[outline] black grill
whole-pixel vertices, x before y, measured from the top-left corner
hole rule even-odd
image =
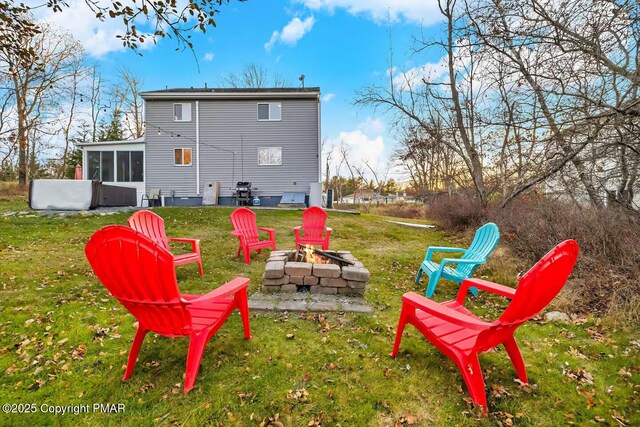
[[[235,192],[236,204],[239,206],[248,206],[252,205],[251,182],[237,182]]]

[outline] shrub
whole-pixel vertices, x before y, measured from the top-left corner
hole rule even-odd
[[[587,207],[578,207],[573,204],[540,198],[522,200],[507,208],[491,210],[487,218],[499,224],[502,238],[518,255],[532,263],[539,259],[556,244],[567,239],[574,239],[579,243],[581,250],[578,262],[568,285],[565,305],[575,311],[588,311],[604,314],[623,315],[627,318],[639,318],[640,294],[640,217],[618,209],[599,209]]]

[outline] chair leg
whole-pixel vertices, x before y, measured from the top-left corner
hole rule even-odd
[[[241,315],[243,326],[245,339],[251,339],[249,313],[247,296],[247,292],[245,288],[235,294],[234,298]]]
[[[148,331],[148,330],[139,325],[134,338],[130,351],[128,358],[127,366],[123,377],[123,381],[128,380],[132,374],[136,363],[139,352],[144,339]]]
[[[477,354],[473,354],[461,360],[461,366],[459,366],[464,380],[471,395],[472,399],[475,404],[483,406],[485,413],[487,410],[487,402],[486,398],[485,385]]]
[[[422,268],[419,268],[415,281],[415,283],[419,285],[420,284],[420,280],[423,273]]]
[[[251,261],[250,258],[251,254],[249,249],[246,246],[244,249],[243,247],[245,263],[248,265],[249,265]]]
[[[242,247],[243,246],[239,245],[237,253],[237,257],[239,257],[242,250]]]
[[[272,245],[271,247],[273,251],[277,250],[276,245],[276,244],[275,240],[272,241]]]
[[[190,340],[187,358],[184,391],[185,395],[193,388],[198,372],[200,364],[207,342],[207,334],[204,333],[191,335]]]
[[[261,254],[261,249],[257,249],[257,253],[260,254]]]
[[[426,295],[427,297],[431,297],[435,291],[438,282],[440,278],[440,274],[438,271],[434,271],[430,276],[428,286],[426,291]]]
[[[199,273],[202,278],[203,274],[203,269],[202,262],[201,258],[198,259]]]
[[[395,340],[393,349],[390,355],[392,357],[396,357],[398,353],[400,344],[401,342],[402,336],[410,311],[411,310],[404,303],[401,311]]]
[[[520,381],[527,383],[528,381],[525,364],[522,356],[514,337],[512,337],[504,343],[505,348],[511,360]]]

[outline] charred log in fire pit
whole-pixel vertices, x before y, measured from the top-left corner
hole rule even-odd
[[[325,262],[320,262],[316,259],[314,263],[328,263],[328,260],[335,261],[338,265],[342,266],[349,265],[356,265],[353,261],[345,259],[336,254],[335,255],[331,253],[316,249],[311,246],[299,244],[296,252],[295,261],[302,262],[313,262],[309,258],[309,254],[315,254],[325,258],[327,261]]]

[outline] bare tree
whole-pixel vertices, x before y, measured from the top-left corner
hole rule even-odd
[[[16,129],[16,135],[18,146],[19,166],[19,184],[25,185],[28,178],[28,161],[29,135],[33,135],[35,124],[43,122],[44,104],[54,95],[58,85],[73,75],[77,58],[82,55],[82,47],[67,34],[57,30],[45,23],[41,28],[42,32],[32,37],[24,36],[22,42],[36,53],[37,59],[28,60],[10,51],[0,51],[0,74],[12,83],[10,89],[13,94],[17,124]],[[35,154],[35,150],[31,149],[31,159]]]
[[[221,85],[224,87],[237,88],[263,88],[272,87],[276,88],[289,86],[289,82],[277,74],[272,75],[260,65],[254,64],[247,64],[239,73],[228,73],[221,81]]]
[[[120,92],[119,93],[122,99],[122,111],[126,129],[130,138],[140,138],[144,133],[143,101],[140,95],[143,84],[142,79],[134,74],[130,69],[122,68],[118,72]]]

